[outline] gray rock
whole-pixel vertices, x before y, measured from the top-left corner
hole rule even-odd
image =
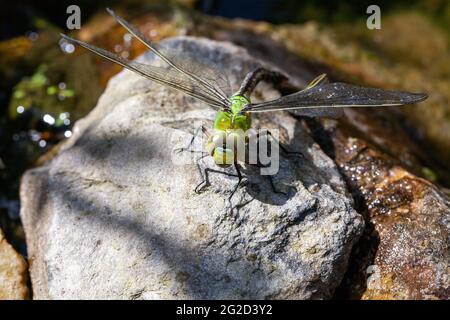
[[[73,137],[69,139],[58,156],[48,165],[26,172],[21,185],[21,212],[32,262],[31,271],[34,298],[69,299],[224,299],[255,298],[293,299],[330,298],[346,270],[350,250],[363,231],[364,221],[352,208],[352,201],[333,161],[327,157],[303,128],[300,122],[284,113],[257,116],[254,125],[280,129],[280,138],[290,149],[301,151],[305,157],[292,156],[280,159],[280,171],[274,178],[275,186],[287,195],[273,193],[268,177],[260,176],[254,166],[245,168],[246,181],[233,198],[233,211],[228,205],[227,198],[236,182],[236,177],[210,173],[211,185],[198,195],[193,189],[202,180],[195,164],[180,165],[171,160],[188,160],[190,153],[174,154],[174,148],[186,145],[199,122],[210,128],[214,111],[202,103],[177,92],[162,87],[128,71],[124,71],[112,78],[94,110],[76,125]],[[166,47],[191,52],[230,77],[231,84],[236,89],[245,73],[259,64],[242,49],[233,45],[194,38],[182,37],[163,41]],[[255,94],[255,100],[274,98],[278,93],[267,84],[261,84]],[[204,158],[199,166],[217,169],[210,158]],[[139,59],[154,64],[155,57],[150,52]]]

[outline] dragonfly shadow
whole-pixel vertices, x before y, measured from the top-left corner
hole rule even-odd
[[[286,176],[282,173],[278,173],[274,175],[261,175],[260,167],[254,165],[250,165],[243,171],[245,175],[245,192],[252,200],[248,200],[245,196],[237,205],[240,209],[254,200],[257,200],[263,203],[279,206],[283,205],[296,194],[297,190],[286,181]]]
[[[295,185],[301,184],[305,188],[312,191],[316,185],[330,185],[333,189],[339,179],[339,173],[333,161],[334,151],[333,146],[329,137],[324,129],[316,126],[316,130],[312,136],[305,129],[305,125],[316,120],[299,118],[295,124],[293,136],[289,145],[283,145],[285,150],[280,152],[280,166],[279,170],[276,174],[267,176],[261,175],[260,167],[254,165],[248,166],[244,171],[246,178],[245,191],[251,198],[268,204],[281,206],[295,196],[297,192]],[[248,202],[248,198],[243,198],[237,206],[243,207]],[[320,134],[320,146],[315,140]],[[321,147],[325,145],[326,151]]]
[[[295,185],[302,184],[307,190],[316,185],[329,184],[336,179],[336,171],[332,162],[327,159],[319,146],[316,142],[305,129],[303,120],[300,119],[295,122],[294,131],[290,144],[283,144],[283,148],[280,151],[280,167],[277,173],[273,175],[261,175],[261,168],[257,166],[250,166],[244,171],[247,179],[246,191],[252,199],[258,200],[264,203],[281,206],[295,196],[297,192]],[[333,152],[332,147],[327,152]]]
[[[273,175],[262,175],[262,166],[252,165],[247,165],[243,171],[245,178],[245,192],[248,197],[242,197],[237,205],[238,209],[242,207],[254,200],[273,205],[282,206],[297,194],[296,185],[300,184],[308,190],[313,186],[325,184],[330,185],[338,173],[334,168],[332,162],[327,159],[319,146],[316,142],[305,129],[303,120],[299,119],[295,124],[293,136],[290,144],[284,144],[280,151],[280,164],[278,172]],[[327,152],[328,156],[330,151],[333,152],[332,147]],[[326,138],[324,130],[322,139]]]

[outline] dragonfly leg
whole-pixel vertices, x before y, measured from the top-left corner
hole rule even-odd
[[[231,204],[231,200],[235,193],[239,187],[240,184],[242,180],[243,179],[242,174],[239,168],[239,165],[236,161],[234,164],[234,167],[236,171],[238,179],[238,181],[233,189],[233,190],[229,197],[228,196],[228,200]]]
[[[265,134],[271,138],[275,143],[277,143],[281,150],[287,155],[296,155],[302,158],[306,158],[305,157],[302,152],[296,151],[292,151],[287,148],[275,138],[273,136],[271,132],[267,130],[266,132],[265,130]],[[257,135],[257,139],[258,139],[262,136],[261,135],[259,132]]]
[[[210,135],[209,134],[206,128],[202,125],[195,130],[194,134],[189,143],[186,147],[183,147],[174,149],[174,152],[179,153],[184,152],[199,153],[203,155],[203,154],[207,154],[206,152],[202,151],[194,150],[191,148],[197,136],[199,135],[200,131],[208,137]]]
[[[249,97],[259,82],[263,80],[272,82],[272,83],[276,84],[288,78],[284,74],[261,67],[247,74],[238,91],[238,95],[243,95]]]
[[[213,173],[222,174],[226,176],[234,177],[238,177],[239,179],[239,175],[230,173],[223,171],[217,170],[210,168],[206,168],[202,170],[202,169],[198,163],[197,164],[197,168],[203,180],[196,186],[194,190],[196,193],[200,193],[205,187],[210,186],[209,175],[209,173]]]
[[[296,151],[292,151],[287,148],[275,138],[274,137],[270,131],[267,130],[263,133],[265,134],[257,133],[256,138],[259,142],[259,139],[264,135],[270,136],[269,137],[273,140],[271,141],[275,142],[286,155],[296,155],[302,158],[305,158],[304,154],[302,152]]]

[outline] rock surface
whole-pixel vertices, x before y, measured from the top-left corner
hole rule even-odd
[[[9,300],[28,299],[28,291],[27,282],[28,278],[27,274],[27,265],[22,256],[14,250],[14,249],[7,241],[4,237],[3,233],[0,228],[0,300]]]
[[[346,110],[346,116],[338,121],[308,121],[308,126],[321,147],[338,165],[354,197],[356,210],[366,218],[366,229],[360,241],[354,248],[346,276],[335,294],[336,298],[369,299],[449,299],[449,269],[450,253],[448,244],[450,207],[447,187],[450,180],[447,157],[449,140],[448,119],[447,113],[449,101],[448,70],[450,56],[445,36],[427,17],[400,13],[387,18],[382,30],[375,32],[353,25],[331,27],[313,21],[300,25],[272,25],[263,22],[219,20],[211,18],[196,28],[211,38],[228,40],[244,45],[251,53],[275,58],[277,65],[289,64],[290,78],[300,78],[312,70],[327,73],[332,80],[385,88],[429,92],[430,98],[418,105],[401,108],[357,109]],[[274,38],[302,58],[294,61],[276,45],[269,43]],[[429,49],[423,55],[409,49],[413,47],[425,47]],[[298,68],[306,65],[306,71]]]
[[[21,215],[25,228],[31,265],[31,278],[35,298],[68,299],[120,299],[277,298],[304,299],[330,298],[346,270],[349,253],[365,227],[362,217],[352,209],[352,201],[334,163],[311,138],[300,122],[288,115],[280,113],[261,116],[254,120],[257,127],[280,128],[280,139],[293,150],[301,151],[305,157],[280,158],[280,172],[274,178],[275,185],[287,195],[273,193],[267,178],[260,176],[255,168],[245,167],[246,184],[240,188],[233,199],[234,210],[230,210],[226,200],[237,179],[219,174],[210,174],[211,186],[198,195],[193,189],[201,180],[195,164],[178,165],[171,160],[190,158],[188,154],[174,155],[173,148],[186,145],[199,121],[210,128],[213,111],[199,102],[153,83],[126,70],[110,81],[96,108],[85,118],[77,123],[74,134],[57,157],[48,165],[28,171],[23,178],[21,189]],[[165,46],[191,52],[224,73],[229,73],[231,84],[235,90],[246,73],[259,64],[242,49],[230,44],[192,38],[176,38],[164,42]],[[255,100],[272,98],[279,94],[268,85],[260,85],[255,95]],[[205,158],[200,164],[201,168],[214,166],[210,158]],[[148,53],[140,59],[146,62],[154,62],[154,56]]]
[[[340,167],[356,200],[358,212],[362,213],[366,220],[366,229],[360,241],[355,247],[352,255],[350,268],[339,291],[342,297],[351,298],[394,300],[401,299],[450,299],[450,249],[448,240],[450,232],[450,199],[434,185],[408,171],[388,155],[379,151],[372,145],[359,138],[355,138],[355,133],[341,125],[329,124],[325,122],[324,129],[329,133],[336,162]]]

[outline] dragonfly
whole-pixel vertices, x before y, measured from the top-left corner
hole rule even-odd
[[[343,114],[343,107],[367,107],[398,106],[417,103],[426,99],[427,95],[423,93],[414,93],[359,86],[340,82],[329,83],[326,79],[326,75],[322,74],[314,79],[302,90],[273,100],[257,103],[252,103],[250,97],[258,83],[262,81],[277,83],[287,80],[287,76],[279,72],[260,67],[248,73],[243,80],[237,92],[230,94],[226,92],[223,79],[217,72],[207,66],[200,65],[191,58],[165,53],[150,41],[135,27],[116,14],[108,7],[107,12],[133,36],[140,41],[164,63],[167,67],[160,67],[129,60],[108,51],[62,34],[62,38],[69,42],[80,46],[96,54],[159,84],[182,92],[207,104],[217,110],[211,132],[202,125],[201,132],[207,136],[205,147],[206,154],[212,157],[215,164],[221,167],[227,167],[234,166],[238,181],[229,198],[229,201],[243,180],[239,163],[245,163],[245,159],[239,156],[237,150],[239,146],[248,144],[248,138],[243,133],[250,129],[252,125],[252,113],[267,112],[284,110],[300,116],[337,118]],[[201,190],[207,180],[207,171],[203,173],[204,180],[195,188],[196,192]],[[196,133],[191,141],[195,139]]]

